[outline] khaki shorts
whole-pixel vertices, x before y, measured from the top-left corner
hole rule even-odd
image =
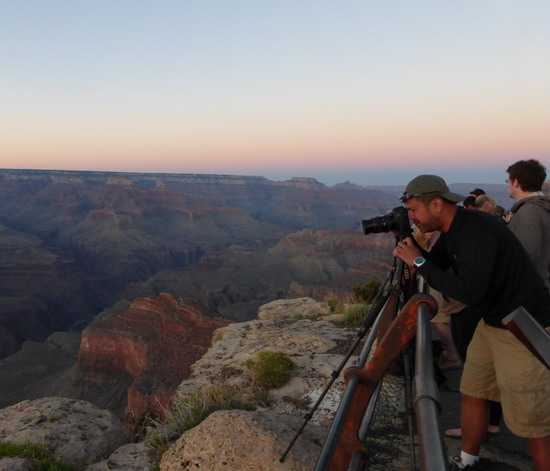
[[[535,357],[527,349],[509,330],[487,326],[481,319],[469,346],[460,387],[461,393],[474,397],[502,402],[504,420],[509,429],[516,435],[526,438],[538,438],[550,435],[550,371]]]

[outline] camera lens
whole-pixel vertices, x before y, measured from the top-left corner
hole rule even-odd
[[[400,206],[393,209],[391,213],[383,216],[378,216],[371,219],[362,220],[362,227],[365,235],[373,233],[384,233],[392,231],[396,231],[405,236],[410,234],[411,232],[410,222],[408,218],[408,212],[406,208]]]
[[[364,234],[377,233],[388,232],[394,229],[396,225],[395,219],[392,213],[388,215],[375,217],[371,219],[367,220],[362,220],[362,225]]]

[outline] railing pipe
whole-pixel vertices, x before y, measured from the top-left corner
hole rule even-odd
[[[315,471],[327,471],[331,461],[347,417],[348,411],[353,399],[356,387],[359,383],[359,378],[356,376],[352,376],[347,385],[327,436],[324,446],[318,459]],[[363,367],[368,359],[368,355],[376,338],[377,333],[385,310],[385,305],[376,319],[361,351],[361,353],[356,363],[358,367]]]
[[[440,407],[439,392],[434,377],[432,347],[428,304],[420,303],[418,310],[418,316],[416,340],[416,349],[414,386],[414,398],[413,403],[417,419],[417,425],[420,447],[420,470],[425,471],[441,471],[449,469],[448,460],[439,419]]]

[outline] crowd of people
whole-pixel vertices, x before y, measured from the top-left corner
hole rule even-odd
[[[502,416],[510,431],[526,439],[537,471],[550,470],[550,372],[501,321],[518,307],[523,307],[550,333],[550,197],[542,192],[547,170],[538,160],[520,160],[507,168],[508,194],[515,202],[508,213],[479,187],[466,197],[451,192],[443,179],[434,175],[421,175],[410,181],[401,199],[415,228],[415,236],[406,238],[396,245],[394,254],[424,278],[439,305],[439,312],[433,320],[439,336],[446,347],[441,356],[441,368],[463,367],[460,390],[462,394],[460,427],[444,431],[447,436],[461,438],[461,454],[453,459],[455,469],[484,469],[488,461],[480,457],[481,444],[486,433],[499,434]]]

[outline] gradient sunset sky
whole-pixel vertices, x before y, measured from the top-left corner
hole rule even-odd
[[[438,173],[449,182],[503,183],[506,167],[519,159],[538,158],[550,169],[550,2],[546,0],[435,0],[431,1],[335,0],[86,0],[0,0],[0,168],[52,169],[261,175],[281,181],[296,176],[314,177],[330,185],[348,180],[358,184],[403,184],[419,173]]]

